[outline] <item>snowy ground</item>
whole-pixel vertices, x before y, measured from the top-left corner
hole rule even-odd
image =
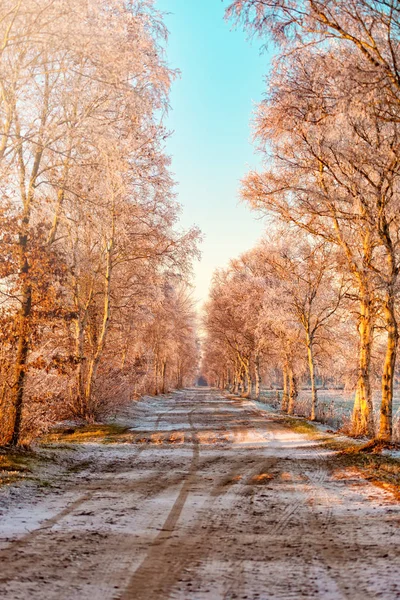
[[[146,399],[119,416],[119,422],[129,425],[133,432],[133,444],[84,444],[60,450],[64,457],[62,474],[51,461],[42,470],[48,484],[25,483],[0,490],[0,597],[5,600],[96,600],[227,599],[296,600],[304,598],[364,600],[400,598],[400,506],[389,493],[363,480],[356,470],[335,468],[332,454],[321,449],[316,442],[282,427],[276,414],[259,411],[250,400],[223,398],[217,392],[199,388],[172,395],[168,398]]]

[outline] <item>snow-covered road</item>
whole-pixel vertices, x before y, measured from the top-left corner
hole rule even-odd
[[[240,599],[297,600],[303,598],[367,600],[377,598],[392,600],[400,597],[400,507],[391,494],[363,480],[356,470],[334,468],[331,455],[315,442],[282,427],[277,416],[259,411],[251,401],[224,398],[214,390],[198,388],[155,399],[148,399],[132,406],[119,420],[133,427],[132,443],[85,444],[76,449],[64,449],[73,467],[62,477],[49,473],[49,486],[27,484],[0,490],[0,598],[7,600],[89,600]]]

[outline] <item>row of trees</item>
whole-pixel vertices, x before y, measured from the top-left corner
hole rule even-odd
[[[210,384],[248,397],[259,398],[263,387],[282,387],[281,408],[289,414],[304,414],[312,420],[324,420],[327,407],[319,401],[318,386],[350,390],[356,388],[359,377],[359,297],[346,263],[337,248],[289,225],[279,225],[274,233],[264,237],[254,249],[231,261],[228,267],[215,273],[203,319],[205,333],[202,368],[205,376]],[[373,354],[371,354],[369,380],[372,390],[378,383],[385,357],[387,342],[384,314],[377,313],[375,324]],[[361,435],[357,405],[353,413],[352,434]],[[301,384],[306,387],[307,402],[298,397]],[[373,412],[370,434],[375,436],[376,424],[373,420]],[[342,417],[340,405],[337,416],[339,423]]]
[[[388,440],[392,434],[393,389],[398,341],[398,307],[400,256],[399,142],[400,124],[400,6],[393,0],[351,0],[332,2],[325,0],[236,0],[228,9],[227,15],[245,26],[252,35],[271,36],[281,50],[269,81],[267,98],[256,110],[255,135],[264,159],[264,172],[250,172],[243,182],[242,197],[254,208],[267,215],[271,229],[278,223],[291,230],[291,250],[298,250],[298,237],[302,231],[312,248],[324,248],[335,271],[335,294],[357,301],[358,345],[358,373],[352,426],[356,434],[374,435],[371,377],[374,341],[385,333],[386,349],[381,372],[382,398],[378,436]],[[316,277],[321,263],[319,258],[314,266],[303,265]],[[279,301],[286,302],[281,295]]]
[[[30,431],[64,416],[93,420],[115,403],[128,400],[136,393],[166,390],[169,385],[182,385],[191,377],[197,355],[194,314],[187,292],[192,259],[197,255],[198,230],[181,231],[178,226],[179,208],[175,198],[164,144],[167,134],[161,122],[168,107],[169,86],[175,74],[165,65],[163,45],[167,34],[152,0],[3,0],[0,11],[0,198],[1,240],[0,267],[1,330],[0,355],[0,443],[18,444]]]
[[[293,246],[293,231],[281,229],[275,236],[265,239],[253,249],[230,263],[228,269],[217,272],[214,278],[209,301],[206,305],[204,324],[207,333],[204,365],[208,377],[222,387],[229,386],[236,392],[241,391],[253,397],[260,397],[262,379],[273,379],[277,369],[282,371],[283,394],[282,407],[292,415],[298,389],[297,378],[303,375],[307,365],[312,397],[309,417],[313,420],[317,419],[318,404],[316,368],[326,378],[341,380],[344,376],[342,365],[337,362],[335,368],[330,359],[334,339],[339,338],[339,330],[343,329],[344,305],[349,286],[344,276],[339,276],[334,266],[335,258],[326,244],[315,244],[305,236],[297,236],[295,249]],[[346,334],[346,344],[353,344]]]

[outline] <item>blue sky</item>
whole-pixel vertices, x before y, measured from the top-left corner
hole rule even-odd
[[[249,169],[258,165],[259,161],[252,146],[250,122],[255,103],[261,100],[265,89],[265,77],[269,67],[268,55],[260,53],[259,41],[250,42],[243,31],[233,31],[230,24],[224,22],[224,8],[227,4],[217,0],[157,0],[157,7],[166,13],[165,22],[169,30],[168,58],[170,66],[181,70],[181,77],[174,83],[171,96],[171,111],[165,125],[174,132],[166,148],[172,159],[172,170],[177,181],[179,201],[183,205],[182,226],[199,225],[204,235],[201,263],[195,265],[195,298],[201,303],[206,299],[213,271],[226,265],[228,261],[254,245],[262,233],[263,224],[239,199],[239,181]]]

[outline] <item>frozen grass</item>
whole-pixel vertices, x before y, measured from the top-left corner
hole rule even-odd
[[[381,487],[390,490],[400,501],[400,461],[390,456],[380,454],[380,449],[377,447],[371,451],[370,444],[360,446],[349,441],[340,441],[327,438],[323,443],[324,447],[338,450],[337,454],[333,457],[333,467],[357,467],[362,473],[364,478]]]
[[[25,476],[25,474],[30,472],[28,456],[25,452],[21,453],[0,446],[0,485],[8,485],[15,482]]]
[[[318,398],[317,421],[326,425],[334,430],[340,430],[349,434],[351,427],[351,420],[354,398],[354,394],[341,390],[334,389],[329,390],[322,389],[318,391]],[[295,404],[295,414],[299,416],[309,417],[311,410],[311,390],[301,390]],[[396,390],[393,406],[393,437],[394,441],[400,442],[400,392]],[[277,395],[277,390],[263,390],[261,400],[273,406],[278,407],[280,402]],[[379,422],[379,415],[380,401],[379,392],[375,392],[373,396],[374,408],[374,419],[377,426]],[[279,390],[280,399],[283,391]]]
[[[116,424],[95,424],[91,425],[85,425],[73,427],[68,427],[53,429],[52,432],[42,438],[42,444],[53,443],[75,443],[98,442],[119,441],[123,441],[125,434],[129,434],[129,429],[128,427]]]
[[[320,437],[320,433],[313,423],[303,419],[293,418],[289,416],[285,416],[281,421],[283,425],[288,426],[292,430],[298,433],[305,434],[309,435],[309,436],[318,438]]]

